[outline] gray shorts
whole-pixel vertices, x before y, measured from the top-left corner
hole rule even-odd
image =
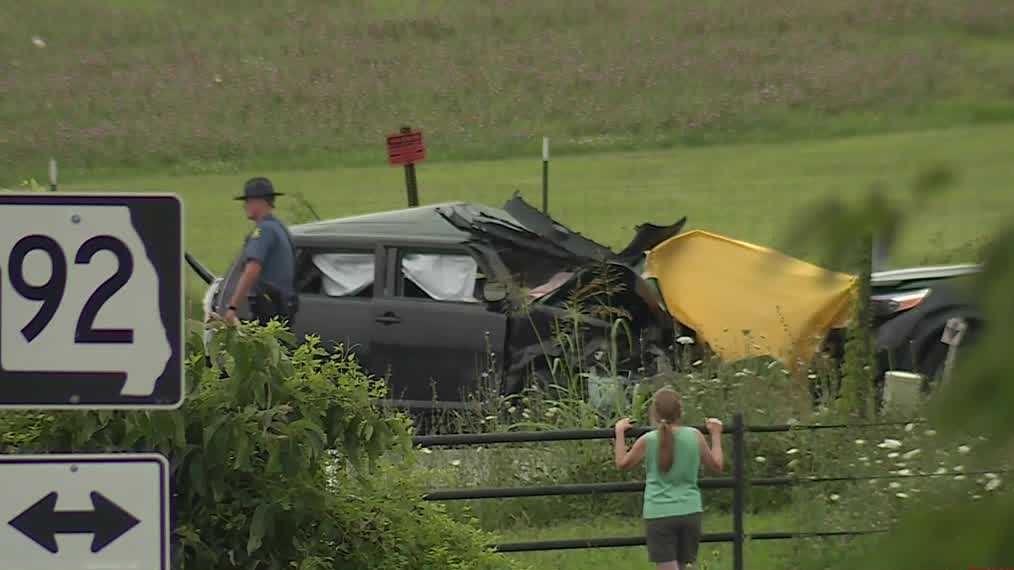
[[[702,518],[700,512],[691,514],[653,519],[646,519],[646,540],[649,557],[651,562],[658,563],[677,561],[680,565],[696,562],[701,533]]]

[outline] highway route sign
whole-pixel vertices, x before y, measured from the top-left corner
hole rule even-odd
[[[175,195],[145,194],[110,194],[0,193],[0,408],[150,409],[179,407],[183,400],[183,361],[182,208]]]

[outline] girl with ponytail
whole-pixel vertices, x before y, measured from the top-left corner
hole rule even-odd
[[[614,450],[616,466],[621,469],[632,469],[645,460],[646,466],[646,481],[643,505],[643,517],[646,522],[646,540],[649,557],[658,570],[683,570],[696,560],[701,531],[702,502],[698,485],[699,471],[702,463],[717,474],[723,470],[724,461],[721,443],[722,422],[713,418],[707,420],[706,425],[711,437],[710,446],[701,432],[695,428],[682,426],[682,404],[679,394],[670,388],[662,388],[655,393],[650,410],[651,422],[655,429],[640,437],[628,451],[624,433],[633,426],[628,418],[621,419],[615,426]]]

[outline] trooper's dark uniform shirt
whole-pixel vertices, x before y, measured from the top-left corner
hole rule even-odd
[[[244,263],[255,259],[261,264],[261,272],[259,278],[250,291],[249,298],[251,311],[258,320],[265,322],[276,316],[285,318],[291,321],[294,316],[296,298],[294,290],[294,252],[289,232],[277,218],[270,214],[259,222],[256,228],[247,236],[244,246]]]

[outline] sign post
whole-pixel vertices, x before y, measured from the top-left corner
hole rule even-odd
[[[3,554],[4,567],[21,570],[62,570],[104,568],[133,568],[149,570],[168,570],[170,555],[169,468],[165,457],[156,454],[54,455],[0,455],[0,550]]]
[[[389,135],[387,139],[387,147],[389,164],[393,166],[404,165],[408,207],[418,207],[419,201],[415,167],[415,163],[424,160],[426,155],[421,131],[413,131],[409,126],[401,127],[400,133]]]

